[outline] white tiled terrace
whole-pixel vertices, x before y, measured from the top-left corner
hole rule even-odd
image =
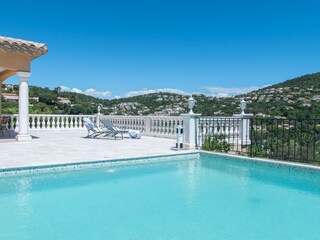
[[[148,137],[143,135],[141,139],[129,139],[126,135],[123,141],[120,137],[116,140],[110,137],[103,137],[92,139],[84,137],[88,134],[86,130],[66,131],[61,131],[38,131],[30,132],[33,138],[31,141],[21,142],[15,141],[14,138],[10,139],[6,138],[0,138],[0,169],[4,169],[22,167],[37,166],[69,163],[86,162],[101,160],[110,160],[115,159],[163,155],[172,154],[187,153],[193,151],[175,151],[170,149],[175,145],[175,139]]]

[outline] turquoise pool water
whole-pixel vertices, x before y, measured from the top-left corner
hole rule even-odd
[[[296,239],[303,240],[320,239],[320,174],[309,173],[267,166],[263,166],[230,158],[223,159],[204,154],[200,158],[154,163],[113,167],[109,166],[70,171],[52,172],[15,176],[0,176],[0,240],[29,239],[35,240],[72,239],[184,239],[212,239],[249,240]]]

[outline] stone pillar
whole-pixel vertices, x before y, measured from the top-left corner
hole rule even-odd
[[[100,121],[103,117],[103,114],[98,113],[97,115],[96,113],[96,125],[99,129],[101,125],[100,123]]]
[[[100,127],[100,123],[101,115],[100,110],[101,112],[101,108],[100,103],[97,108],[98,112],[96,115],[96,120],[95,118],[96,122],[96,125],[99,129]]]
[[[196,148],[197,136],[197,125],[196,127],[197,119],[202,115],[200,114],[193,114],[188,113],[190,114],[181,114],[180,116],[184,117],[183,118],[183,131],[184,135],[183,142],[183,148],[186,149],[194,149]]]
[[[31,73],[29,72],[18,72],[17,75],[18,75],[20,80],[19,91],[19,129],[17,137],[16,135],[16,140],[19,141],[26,141],[31,140],[31,136],[28,134],[29,122],[29,103],[28,84],[28,80]]]
[[[239,118],[241,118],[240,127],[240,137],[241,145],[244,146],[249,145],[251,144],[250,133],[250,118],[254,115],[252,114],[235,114],[232,116]]]

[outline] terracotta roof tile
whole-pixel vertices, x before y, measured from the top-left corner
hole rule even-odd
[[[31,58],[36,58],[48,52],[48,49],[46,45],[42,43],[37,43],[35,42],[18,39],[8,37],[0,36],[0,51],[10,53],[17,53],[25,55],[29,55],[33,57]]]

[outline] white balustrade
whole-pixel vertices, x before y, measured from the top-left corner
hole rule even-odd
[[[197,124],[198,124],[198,145],[200,145],[201,146],[206,136],[211,135],[224,135],[226,141],[234,145],[237,145],[241,143],[240,128],[242,121],[242,119],[237,117],[200,117]]]
[[[197,143],[200,147],[207,136],[212,135],[210,136],[217,135],[223,135],[225,140],[229,143],[233,145],[250,145],[251,141],[250,140],[249,128],[250,122],[250,115],[238,115],[240,116],[226,117],[200,117],[198,120],[198,124]]]
[[[179,116],[131,116],[111,115],[101,117],[111,121],[116,127],[124,129],[128,129],[139,130],[144,135],[149,136],[169,138],[175,138],[175,128],[180,125],[182,126],[183,122],[183,118]]]
[[[20,115],[16,114],[2,114],[2,116],[10,117],[10,121],[8,123],[8,128],[12,131],[18,131],[18,116]]]
[[[85,116],[90,119],[95,123],[101,119],[108,119],[117,127],[124,129],[131,129],[141,131],[142,135],[167,138],[175,138],[175,131],[177,126],[183,126],[183,116],[134,116],[112,115],[65,115],[43,114],[29,114],[29,130],[77,130],[86,129],[82,120]],[[198,117],[196,123],[197,146],[201,146],[207,135],[224,135],[227,142],[228,142],[234,145],[240,145],[244,143],[243,136],[249,136],[248,132],[249,128],[248,121],[238,117]],[[9,127],[12,131],[18,131],[19,123],[19,114],[3,114],[3,116],[10,116]],[[246,130],[246,134],[242,132]],[[245,124],[246,128],[243,127]]]
[[[73,130],[86,129],[82,122],[82,118],[86,117],[91,119],[95,123],[96,115],[61,115],[39,114],[29,114],[29,130]],[[14,131],[18,131],[19,121],[18,114],[3,114],[3,116],[9,116],[10,118],[9,124],[10,130]]]

